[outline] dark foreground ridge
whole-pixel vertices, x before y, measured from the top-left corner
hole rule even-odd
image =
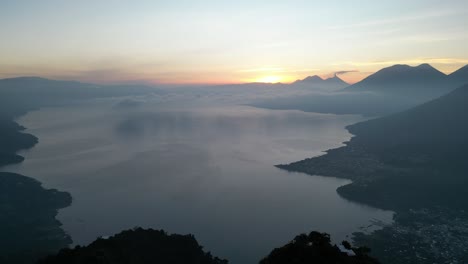
[[[192,264],[227,264],[228,260],[223,260],[213,256],[208,252],[204,252],[202,246],[199,245],[193,235],[182,235],[174,234],[168,235],[165,231],[159,230],[136,228],[136,229],[124,231],[107,239],[100,238],[89,245],[84,247],[77,246],[73,249],[63,249],[57,255],[48,257],[38,263],[43,264],[77,264],[81,263],[92,264],[99,264],[103,263],[114,264],[145,264],[149,263]]]
[[[124,231],[109,238],[100,238],[84,248],[78,246],[73,249],[63,249],[57,255],[48,257],[40,261],[39,264],[84,264],[145,264],[149,263],[172,264],[227,264],[228,261],[214,257],[208,252],[204,252],[202,247],[198,243],[193,235],[179,235],[175,234],[169,235],[162,230],[136,228],[132,230]],[[350,264],[379,264],[377,260],[368,256],[369,249],[363,247],[355,248],[345,241],[340,245],[332,245],[328,233],[311,232],[309,235],[301,234],[292,241],[284,246],[273,250],[268,256],[261,260],[259,264],[296,264],[317,263]]]
[[[396,211],[395,224],[375,232],[371,236],[357,235],[355,241],[369,245],[373,248],[380,260],[385,263],[390,263],[396,258],[402,263],[466,263],[468,259],[468,230],[467,219],[468,199],[466,198],[468,167],[466,161],[468,157],[468,84],[444,96],[407,111],[386,117],[359,123],[348,127],[349,131],[356,135],[346,146],[328,151],[326,155],[297,162],[287,165],[278,165],[277,167],[290,171],[352,179],[353,183],[339,188],[338,193],[345,198],[377,207]],[[387,250],[391,241],[392,249]]]
[[[260,264],[304,264],[308,263],[353,264],[378,264],[379,262],[366,254],[371,250],[363,247],[357,248],[353,248],[348,242],[344,241],[339,247],[331,244],[330,237],[327,233],[312,232],[308,235],[304,234],[295,237],[294,240],[282,247],[274,249],[267,257],[260,261]]]

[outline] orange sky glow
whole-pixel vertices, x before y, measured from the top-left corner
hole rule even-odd
[[[426,62],[445,73],[453,72],[468,63],[468,27],[468,2],[460,0],[440,1],[378,1],[364,0],[358,5],[352,2],[334,1],[298,1],[293,4],[288,1],[227,1],[221,0],[191,1],[187,5],[177,1],[157,1],[141,0],[137,4],[130,1],[64,1],[45,0],[41,1],[7,1],[0,9],[0,78],[31,76],[96,83],[197,84],[224,84],[258,82],[289,83],[313,75],[332,77],[335,73],[346,82],[354,83],[383,68],[396,64],[418,65]]]

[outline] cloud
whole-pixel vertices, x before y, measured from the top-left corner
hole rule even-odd
[[[360,72],[357,70],[349,70],[345,71],[340,71],[334,72],[335,77],[336,76],[345,74],[350,73]]]

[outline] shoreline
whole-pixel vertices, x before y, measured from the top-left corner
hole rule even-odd
[[[61,227],[61,222],[57,220],[58,210],[71,206],[72,198],[69,193],[43,187],[41,182],[31,177],[5,171],[0,171],[0,189],[2,193],[0,204],[3,209],[0,218],[0,230],[2,234],[0,241],[3,249],[0,255],[0,262],[11,263],[33,263],[39,259],[71,245],[72,239]],[[25,128],[17,123],[14,116],[9,117],[0,119],[0,130],[2,138],[0,140],[5,147],[0,154],[0,167],[22,163],[25,158],[16,152],[32,148],[39,142],[36,136],[23,132]]]
[[[334,224],[329,225],[335,230],[339,230],[334,234],[332,234],[332,237],[340,238],[336,234],[343,235],[338,242],[342,239],[346,239],[347,235],[349,237],[353,232],[361,230],[360,228],[368,224],[368,219],[373,219],[375,215],[377,219],[381,219],[388,223],[390,222],[392,217],[390,213],[380,212],[370,213],[372,211],[377,211],[370,207],[357,205],[355,207],[360,209],[357,211],[349,211],[350,214],[354,214],[357,216],[347,223],[341,223],[338,221]],[[338,127],[334,122],[330,129],[340,127],[340,133],[336,134],[340,137],[332,137],[335,139],[328,144],[328,148],[333,147],[338,147],[343,145],[340,143],[349,140],[350,135],[343,129],[347,124],[353,123],[355,122],[340,122]],[[353,208],[355,206],[350,203],[342,199],[336,194],[335,190],[340,186],[348,183],[348,180],[343,181],[343,179],[336,179],[339,185],[333,185],[329,186],[326,190],[327,198],[328,195],[334,199],[338,200],[338,205],[344,204],[346,206],[345,211],[349,208]],[[89,242],[80,242],[80,233],[76,233],[77,230],[79,232],[81,224],[73,224],[73,222],[67,222],[67,218],[70,219],[68,215],[67,217],[63,218],[64,227],[66,231],[70,232],[75,241],[75,236],[78,244],[86,244]],[[294,179],[289,179],[288,173],[273,168],[273,164],[275,164],[283,159],[274,159],[268,164],[263,165],[258,163],[269,171],[280,174],[280,178],[282,179],[285,184],[292,182],[296,182]],[[290,231],[291,235],[300,232],[304,232],[316,229],[327,232],[331,231],[328,229],[324,229],[319,226],[310,225],[303,227],[301,225],[297,225],[286,227],[289,225],[284,225],[284,229],[286,230],[290,229],[296,231],[291,233]],[[301,178],[303,183],[311,183],[311,185],[301,184],[307,186],[309,187],[303,189],[304,193],[309,193],[308,188],[314,188],[315,181],[311,180],[308,176],[301,174],[298,180],[298,182],[301,182]],[[31,130],[31,133],[38,135],[38,137],[42,139],[44,136],[44,143],[46,147],[47,146],[46,142],[51,142],[48,140],[46,140],[46,133],[50,133],[52,131],[45,129],[40,129],[38,130]],[[31,124],[39,124],[37,123],[42,121],[38,121],[31,122],[32,118],[26,118],[27,122],[22,123],[22,119],[18,121],[26,126],[33,128],[37,128],[38,126]],[[286,161],[291,161],[298,157],[300,158],[307,157],[309,152],[306,150],[303,151],[305,152],[299,151],[299,155],[293,155],[293,159],[289,159]],[[74,194],[76,191],[77,196],[75,197],[77,202],[73,206],[79,206],[78,200],[83,201],[78,196],[81,192],[70,189],[64,189]],[[310,216],[311,221],[315,221],[316,217],[313,212],[316,209],[312,209],[310,213],[306,213]],[[346,213],[332,213],[331,216],[335,216],[338,215],[337,219],[344,217],[346,217]],[[59,219],[61,219],[62,212],[66,212],[71,211],[72,213],[74,209],[68,208],[59,212]],[[46,153],[42,154],[40,151],[33,154],[34,157],[43,157]],[[66,173],[66,167],[64,167],[63,170],[57,171],[56,176],[60,178],[60,173]],[[330,182],[331,183],[335,182],[335,179],[327,179],[324,177],[322,177],[324,182],[326,183]],[[39,179],[44,179],[44,183],[48,186],[54,187],[59,185],[51,185],[44,177]],[[264,178],[262,185],[265,184],[264,180],[267,180],[273,176],[269,173],[266,173],[267,178]],[[53,166],[54,162],[53,160],[49,163],[47,163],[46,168],[50,166],[54,171]],[[369,212],[371,217],[367,217],[367,215],[359,213],[362,207],[365,214]],[[27,170],[19,170],[25,173],[33,172],[35,168]],[[318,220],[317,223],[325,223],[328,221],[325,219],[323,220]],[[294,206],[300,209],[302,206],[298,204],[295,206],[292,202],[290,206]],[[322,151],[327,149],[327,147],[321,147],[316,149]],[[69,223],[72,223],[76,228],[69,229],[70,226]],[[172,232],[177,232],[179,229],[168,229]],[[287,157],[291,154],[287,153],[282,153],[283,156]],[[59,154],[61,155],[67,152],[66,148]],[[40,164],[36,164],[38,169],[44,165]],[[309,205],[305,205],[304,208],[306,211],[309,207],[310,209]],[[40,125],[41,128],[46,127],[45,123]],[[244,172],[237,170],[232,172],[234,173]],[[275,192],[270,192],[272,197],[277,195],[273,193]],[[301,220],[296,220],[291,223],[301,222]],[[75,212],[74,216],[79,216],[83,214],[76,214]],[[66,119],[67,113],[62,116]],[[335,211],[337,212],[344,211],[339,209]],[[302,214],[298,214],[297,217],[300,218]],[[42,147],[37,146],[37,151]],[[43,172],[46,177],[48,172]],[[325,143],[322,143],[316,146],[321,146]],[[76,173],[77,176],[80,177],[80,173]],[[307,134],[309,132],[303,132],[302,134]],[[62,132],[67,133],[68,129]],[[106,232],[108,235],[113,232]],[[71,134],[70,138],[73,138],[73,134]],[[329,136],[324,136],[326,140]],[[321,195],[316,195],[318,199]],[[284,211],[279,213],[284,215]],[[72,161],[71,159],[64,164]],[[292,189],[293,192],[298,189]],[[270,229],[274,232],[275,232],[275,229]],[[83,135],[84,138],[89,136]],[[25,154],[28,159],[29,155]],[[222,233],[222,229],[221,232],[218,231],[217,233]],[[306,135],[305,139],[309,138]],[[344,227],[349,227],[351,228],[341,228]],[[43,114],[42,116],[48,116]],[[80,126],[80,123],[76,124]],[[76,162],[80,162],[77,159]],[[243,207],[245,205],[239,205]],[[327,227],[327,224],[323,225]],[[313,197],[314,195],[309,195]],[[289,236],[285,238],[286,240]],[[284,187],[281,187],[282,190]],[[80,212],[78,209],[77,212]],[[102,229],[100,228],[95,230]],[[76,230],[74,233],[73,230]],[[62,177],[62,181],[64,180]],[[320,183],[320,179],[318,182]],[[324,213],[326,214],[326,210]],[[161,226],[165,228],[167,227]],[[80,207],[73,207],[78,208]],[[80,211],[85,212],[87,211]],[[44,120],[42,122],[46,121]]]
[[[311,175],[349,179],[351,183],[337,188],[336,192],[344,199],[384,210],[390,210],[394,212],[393,223],[368,234],[356,232],[352,235],[352,239],[357,246],[369,246],[372,250],[371,255],[378,258],[383,264],[392,264],[396,258],[403,264],[420,263],[444,263],[468,258],[465,252],[468,245],[468,215],[464,209],[465,203],[460,199],[456,202],[459,195],[463,190],[455,189],[458,178],[451,182],[440,184],[440,175],[451,174],[450,165],[445,164],[435,165],[431,164],[430,159],[415,159],[415,154],[406,148],[381,149],[369,144],[366,140],[366,134],[360,134],[366,127],[364,122],[347,127],[348,131],[354,135],[349,142],[344,142],[345,146],[328,150],[325,155],[306,159],[288,164],[280,164],[275,167],[291,172],[299,172]],[[453,170],[454,175],[460,172]]]

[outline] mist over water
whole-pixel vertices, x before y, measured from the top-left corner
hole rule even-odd
[[[275,168],[275,164],[292,162],[321,154],[325,150],[337,147],[352,136],[343,128],[361,119],[355,116],[341,116],[278,110],[268,110],[238,105],[236,99],[222,94],[218,95],[189,96],[166,95],[162,98],[135,98],[92,101],[62,108],[46,108],[27,114],[18,121],[40,140],[38,145],[22,154],[27,158],[22,164],[5,168],[38,179],[46,187],[70,192],[73,197],[73,205],[59,212],[58,218],[77,244],[87,244],[99,236],[111,235],[122,230],[138,226],[162,229],[172,233],[193,233],[201,244],[215,255],[230,260],[232,264],[255,263],[273,249],[287,242],[299,233],[317,230],[330,233],[337,241],[368,225],[373,218],[390,222],[393,213],[349,202],[337,196],[336,188],[350,182],[340,179],[291,173]],[[218,103],[207,104],[211,100]]]

